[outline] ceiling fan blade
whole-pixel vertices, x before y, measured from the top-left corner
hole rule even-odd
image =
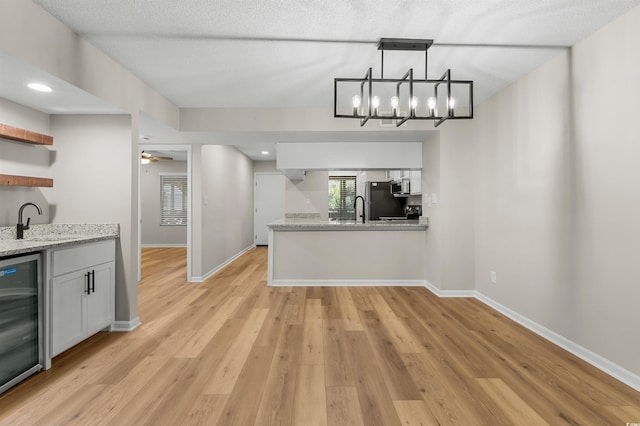
[[[173,160],[173,158],[172,157],[162,156],[155,156],[152,158],[155,158],[157,160]]]

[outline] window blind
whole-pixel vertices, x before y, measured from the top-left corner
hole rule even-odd
[[[356,194],[356,176],[329,176],[329,218],[341,220],[356,220],[356,212],[354,205]]]
[[[160,174],[161,205],[161,226],[174,226],[187,225],[187,201],[188,189],[187,174]]]

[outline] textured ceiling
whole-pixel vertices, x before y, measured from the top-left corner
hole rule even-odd
[[[429,74],[434,77],[450,67],[454,78],[475,80],[475,102],[480,102],[541,64],[559,51],[542,46],[570,46],[638,4],[640,0],[382,0],[363,1],[347,0],[216,0],[33,0],[39,5],[90,41],[180,107],[332,107],[333,77],[360,77],[370,65],[379,73],[379,54],[375,45],[380,37],[431,38],[437,43],[429,52]],[[385,58],[385,75],[401,75],[412,65],[420,76],[424,72],[422,54],[391,51]],[[459,46],[460,45],[520,45],[516,47]]]
[[[376,45],[381,37],[435,39],[435,44],[429,51],[429,77],[438,77],[449,67],[454,79],[474,79],[474,99],[477,105],[557,54],[639,4],[637,0],[296,0],[32,0],[180,107],[333,107],[333,77],[360,77],[372,66],[376,75],[380,72],[380,55]],[[142,144],[213,143],[234,145],[252,159],[275,159],[276,142],[403,141],[424,140],[425,132],[387,130],[348,132],[228,132],[186,133],[171,129],[143,114],[140,126]],[[52,114],[119,113],[118,109],[70,84],[0,52],[0,97]],[[422,53],[388,52],[385,56],[385,76],[402,76],[410,66],[421,76],[425,71]],[[25,88],[28,79],[40,79],[54,85],[54,92],[44,97]],[[271,152],[266,157],[259,153],[263,150]]]

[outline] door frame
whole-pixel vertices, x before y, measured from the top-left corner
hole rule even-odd
[[[140,157],[143,151],[182,151],[187,153],[187,183],[188,187],[187,208],[187,263],[186,278],[188,282],[192,282],[193,273],[192,268],[192,256],[193,252],[192,247],[192,201],[193,197],[192,174],[192,145],[178,144],[173,145],[165,144],[144,144],[140,143],[138,149],[139,152],[138,157]],[[137,161],[138,171],[138,281],[141,281],[141,268],[142,258],[141,254],[142,246],[142,225],[141,192],[140,188],[141,182],[141,166],[140,161]]]
[[[270,172],[254,172],[253,199],[253,213],[254,217],[253,221],[254,245],[256,245],[256,235],[257,230],[256,217],[256,208],[257,210],[256,204],[257,190],[256,192],[257,184],[257,175],[280,175],[285,176],[285,185],[286,183],[286,176],[282,172],[278,171],[272,171]],[[286,186],[285,188],[285,200],[286,198]]]

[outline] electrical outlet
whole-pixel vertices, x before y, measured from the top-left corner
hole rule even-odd
[[[495,284],[497,283],[497,275],[495,271],[490,271],[490,274],[491,282]]]

